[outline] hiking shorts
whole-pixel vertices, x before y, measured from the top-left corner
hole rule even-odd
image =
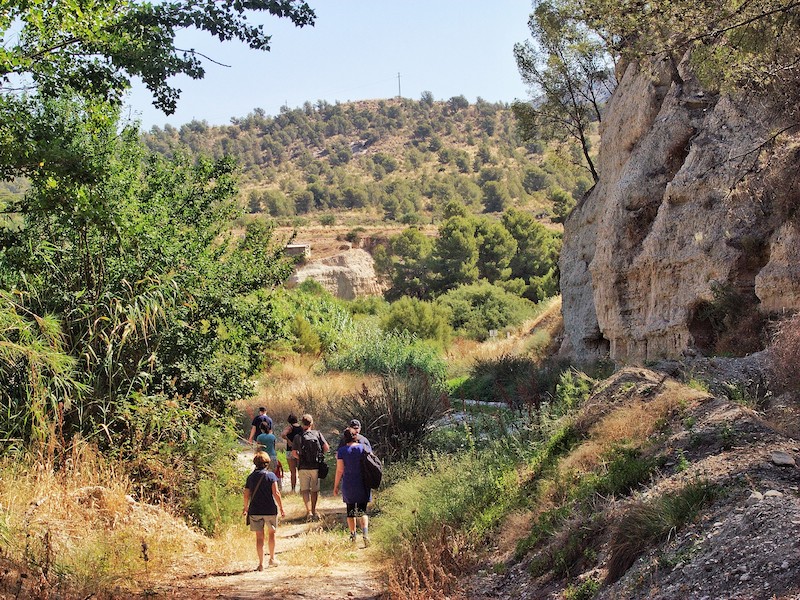
[[[315,469],[302,469],[298,471],[298,476],[299,488],[301,492],[307,491],[314,492],[319,492],[319,474],[318,469],[314,468]]]
[[[250,530],[255,532],[262,531],[267,527],[272,531],[276,531],[278,522],[278,515],[250,515]]]

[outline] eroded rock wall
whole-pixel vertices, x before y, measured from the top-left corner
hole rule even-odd
[[[369,253],[360,249],[352,249],[327,258],[307,264],[298,269],[288,280],[287,285],[293,287],[310,278],[315,280],[336,297],[349,300],[364,296],[377,295],[382,295],[384,290],[379,281],[374,266],[374,261]]]
[[[736,100],[711,94],[700,87],[685,60],[676,68],[665,61],[645,70],[632,62],[627,68],[612,99],[601,130],[600,181],[568,219],[560,265],[566,340],[563,350],[581,360],[607,355],[621,363],[677,356],[689,349],[708,346],[710,324],[704,321],[703,308],[714,301],[713,285],[729,289],[756,311],[800,310],[800,229],[797,207],[800,202],[800,137],[790,129],[776,136],[786,125],[779,114],[756,100]]]

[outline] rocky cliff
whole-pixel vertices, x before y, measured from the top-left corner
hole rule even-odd
[[[724,327],[735,327],[726,311],[741,320],[800,307],[800,134],[763,100],[715,95],[702,88],[685,60],[674,69],[666,62],[645,69],[634,63],[627,65],[601,127],[600,180],[567,221],[560,264],[565,337],[562,351],[584,360],[609,354],[616,362],[632,362],[677,356],[688,351],[713,352]],[[738,337],[750,339],[741,351],[759,349],[758,330]]]
[[[373,295],[381,295],[384,289],[379,282],[374,267],[374,262],[370,254],[364,250],[358,249],[351,249],[327,258],[312,262],[301,267],[291,276],[287,283],[289,287],[295,286],[307,279],[313,279],[338,298],[350,300],[359,297]]]

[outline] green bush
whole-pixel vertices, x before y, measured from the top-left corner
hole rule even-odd
[[[429,302],[405,296],[391,304],[381,318],[381,327],[387,331],[406,331],[422,339],[434,341],[444,347],[448,345],[452,334],[452,330],[449,323],[450,319],[450,312],[446,307],[438,303]]]
[[[449,309],[451,316],[451,326],[459,335],[481,341],[487,339],[490,330],[498,330],[519,325],[524,321],[536,315],[540,308],[532,302],[511,293],[497,285],[482,282],[455,288],[439,298],[441,304]]]

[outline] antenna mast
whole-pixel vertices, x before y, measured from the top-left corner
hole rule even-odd
[[[398,83],[398,98],[401,98],[402,96],[401,92],[400,79],[400,74],[399,71],[397,75]]]

